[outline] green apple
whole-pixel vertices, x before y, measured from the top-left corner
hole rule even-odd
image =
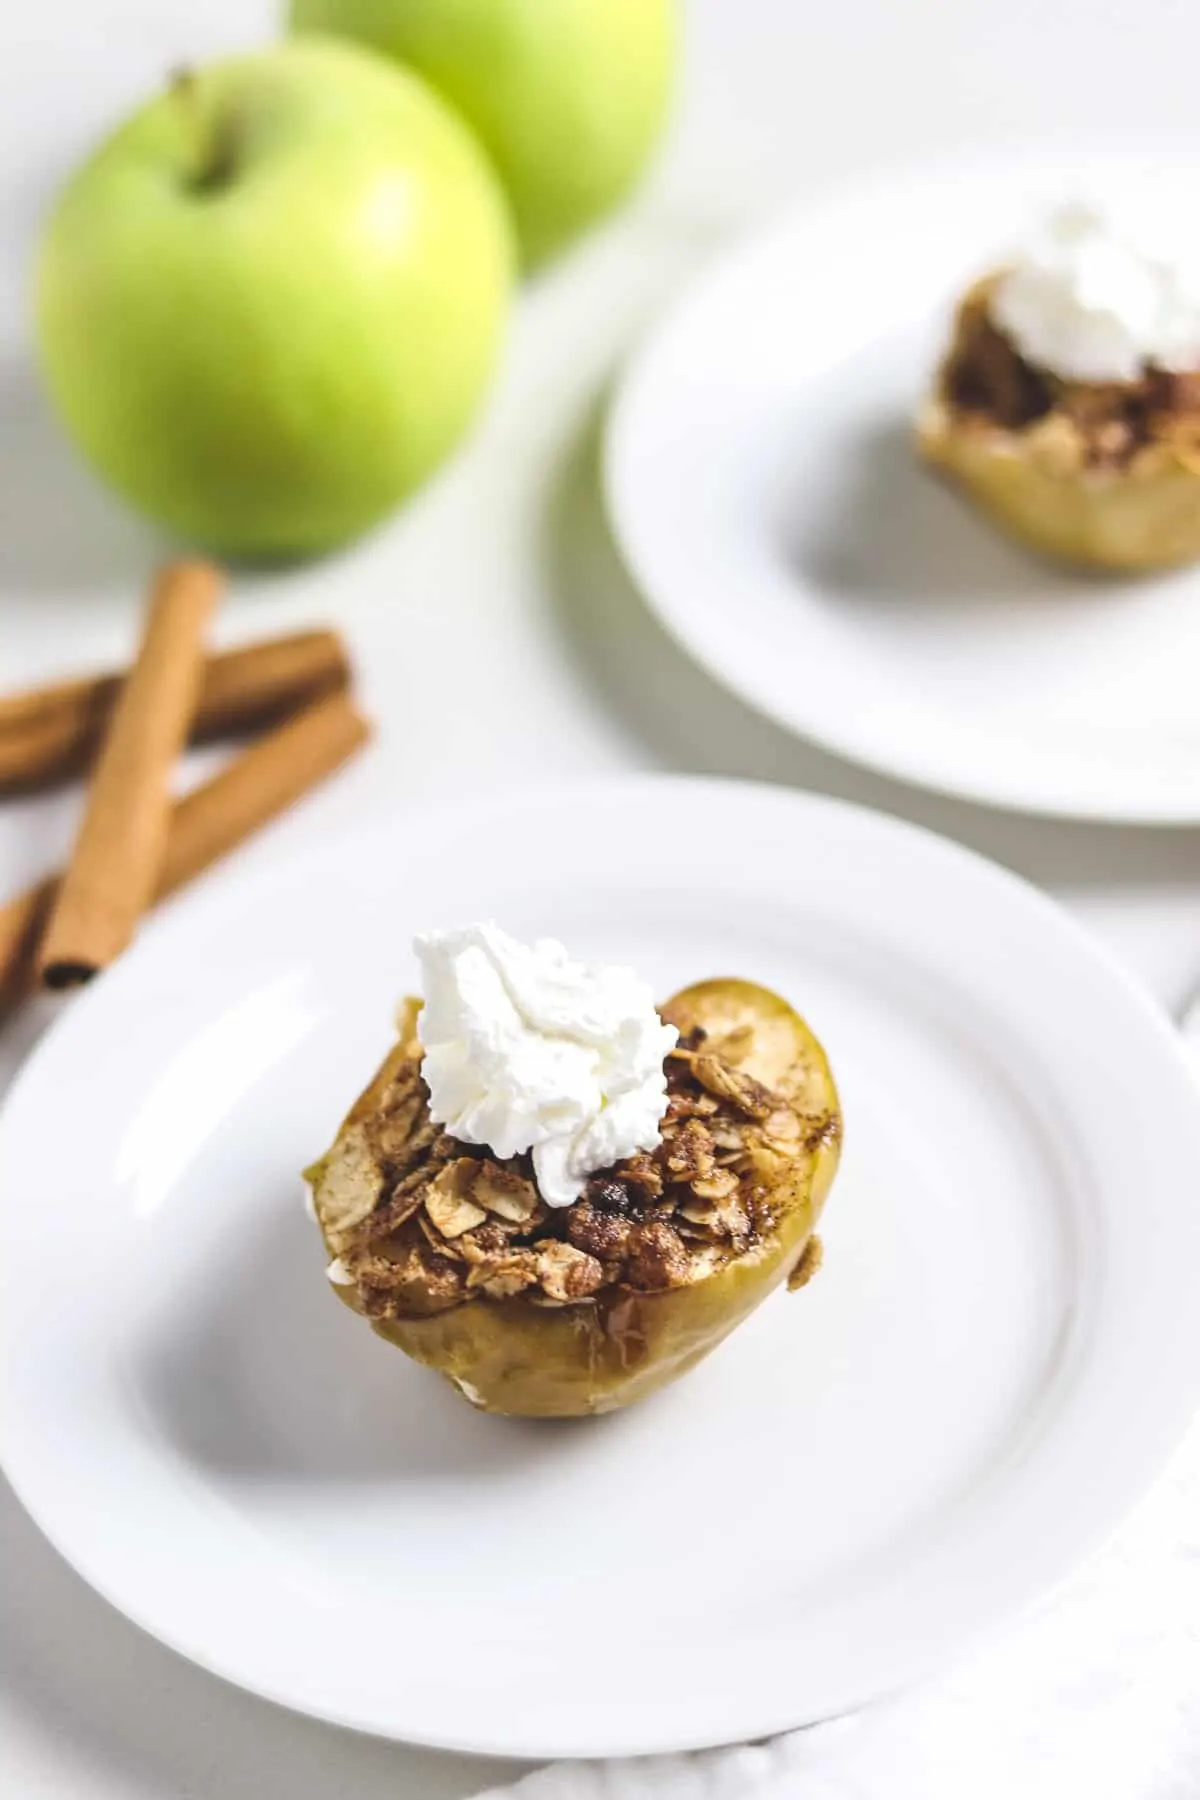
[[[606,211],[629,190],[646,159],[664,119],[674,63],[676,0],[290,0],[293,29],[337,32],[369,44],[419,71],[460,109],[490,153],[510,194],[526,262],[539,262]]]
[[[458,117],[418,78],[351,44],[309,38],[184,75],[116,131],[66,187],[45,229],[37,276],[37,325],[42,362],[51,394],[71,435],[102,476],[133,504],[187,539],[236,556],[277,557],[321,551],[369,527],[434,469],[463,433],[480,401],[501,344],[515,261],[510,218],[493,170]]]

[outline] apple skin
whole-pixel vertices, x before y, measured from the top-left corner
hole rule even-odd
[[[281,559],[326,550],[372,526],[430,473],[456,443],[474,415],[501,347],[515,265],[511,220],[494,172],[457,116],[419,79],[350,44],[312,38],[219,63],[177,82],[122,125],[79,171],[58,200],[40,245],[36,297],[38,341],[46,382],[69,433],[100,474],[136,507],[186,539],[227,555]]]
[[[677,34],[676,0],[291,0],[292,29],[330,31],[357,39],[418,70],[454,104],[473,127],[498,168],[514,209],[524,260],[530,267],[546,259],[620,200],[633,185],[663,125],[671,90]]]

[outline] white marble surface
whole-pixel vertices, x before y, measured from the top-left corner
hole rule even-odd
[[[886,808],[960,838],[1050,888],[1098,930],[1172,1007],[1200,977],[1200,836],[1036,823],[925,797],[851,770],[791,741],[718,691],[663,639],[623,577],[600,514],[593,471],[598,413],[615,366],[655,307],[732,231],[785,199],[901,160],[1040,140],[1143,143],[1193,134],[1200,17],[1184,0],[1147,0],[1137,9],[1085,0],[843,0],[828,9],[781,0],[690,0],[687,66],[674,134],[657,174],[633,209],[531,288],[520,306],[505,374],[482,428],[455,466],[393,524],[351,554],[302,571],[236,581],[223,626],[230,639],[331,617],[350,634],[380,729],[378,746],[353,769],[243,853],[264,858],[338,820],[419,794],[459,794],[557,772],[662,768],[731,772],[816,787]],[[44,414],[31,370],[27,316],[30,255],[40,215],[57,181],[100,128],[180,62],[268,36],[276,10],[255,0],[41,0],[0,22],[0,685],[123,655],[133,636],[138,592],[160,546],[79,471]],[[503,1768],[347,1738],[239,1695],[159,1649],[88,1593],[0,1491],[0,1790],[30,1800],[142,1800],[166,1795],[215,1800],[285,1793],[297,1800],[464,1796],[502,1776]],[[6,888],[39,871],[67,842],[75,800],[8,802],[0,813],[0,868]],[[0,1036],[0,1078],[8,1078],[48,1014],[38,1007]],[[429,672],[454,667],[453,708]]]

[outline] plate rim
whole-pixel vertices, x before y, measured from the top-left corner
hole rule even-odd
[[[169,941],[194,918],[240,912],[248,900],[291,885],[308,866],[327,865],[331,845],[386,841],[392,825],[410,828],[424,815],[454,814],[456,821],[550,805],[585,803],[589,797],[714,791],[727,802],[743,795],[849,821],[852,829],[922,844],[923,852],[982,877],[1076,946],[1098,978],[1120,990],[1122,1006],[1134,1008],[1177,1069],[1190,1098],[1196,1083],[1185,1046],[1151,993],[1105,944],[1055,899],[1002,865],[930,829],[859,804],[766,782],[667,774],[618,776],[552,783],[459,804],[431,802],[376,811],[269,865],[236,872],[221,882],[182,896],[147,926],[142,942]],[[21,1448],[22,1431],[5,1406],[0,1416],[0,1465],[23,1508],[54,1549],[89,1586],[140,1630],[222,1680],[282,1707],[340,1727],[422,1747],[479,1756],[582,1758],[671,1753],[770,1736],[797,1726],[797,1710],[781,1705],[748,1713],[737,1727],[625,1738],[510,1734],[425,1732],[415,1725],[293,1696],[237,1667],[236,1656],[224,1658],[195,1645],[107,1582],[90,1555],[45,1523],[35,1495],[37,1458]],[[956,1654],[987,1636],[1068,1576],[1112,1533],[1163,1468],[1200,1402],[1200,1318],[1198,1313],[1188,1329],[1196,1351],[1196,1374],[1170,1410],[1172,1422],[1156,1431],[1156,1451],[1123,1477],[1108,1500],[1105,1522],[1091,1528],[1066,1555],[1056,1554],[1053,1573],[1023,1571],[1015,1604],[987,1607],[971,1628],[952,1638]],[[108,996],[123,986],[138,955],[138,945],[51,1025],[12,1085],[0,1110],[0,1155],[4,1155],[27,1088],[38,1081],[41,1063],[72,1032],[78,1012],[108,1005]],[[945,1665],[946,1646],[932,1645],[918,1654],[907,1653],[901,1674],[820,1716],[849,1712]]]
[[[854,207],[876,205],[890,196],[1038,175],[1047,164],[1129,171],[1140,166],[1161,167],[1164,155],[1200,176],[1200,152],[1195,145],[1138,143],[1122,149],[1084,141],[1072,147],[1052,141],[1006,154],[982,151],[952,161],[928,157],[905,161],[890,172],[873,171],[844,179],[815,195],[786,204],[739,231],[689,275],[660,308],[622,363],[604,409],[598,470],[604,509],[617,554],[633,587],[673,645],[720,687],[795,739],[898,785],[1016,816],[1178,830],[1200,826],[1200,768],[1188,798],[1109,803],[1080,796],[1049,781],[1040,788],[983,779],[956,780],[952,769],[922,756],[878,750],[824,721],[800,722],[767,682],[759,682],[743,668],[733,669],[705,633],[689,630],[685,613],[645,564],[624,472],[642,386],[679,326],[749,259]]]

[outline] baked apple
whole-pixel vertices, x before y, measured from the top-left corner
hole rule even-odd
[[[680,1035],[666,1065],[667,1099],[660,1144],[590,1176],[579,1198],[567,1207],[544,1204],[528,1154],[497,1160],[486,1147],[455,1140],[431,1120],[417,1029],[419,1002],[404,1003],[396,1045],[349,1113],[328,1153],[307,1172],[335,1292],[385,1339],[445,1376],[471,1403],[490,1412],[535,1417],[570,1417],[617,1410],[662,1387],[702,1359],[782,1281],[800,1287],[821,1260],[814,1230],[838,1163],[842,1128],[838,1097],[824,1051],[799,1015],[779,995],[749,982],[724,978],[687,987],[659,1011]]]
[[[950,349],[938,373],[934,392],[917,417],[917,443],[923,457],[957,483],[986,514],[1027,546],[1059,560],[1113,570],[1144,571],[1186,564],[1200,558],[1200,373],[1147,367],[1130,380],[1089,381],[1066,378],[1027,360],[993,318],[991,301],[1002,272],[976,283],[960,303]]]

